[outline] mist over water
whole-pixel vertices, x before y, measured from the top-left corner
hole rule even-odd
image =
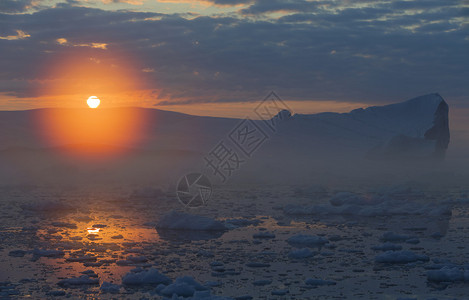
[[[217,143],[227,137],[233,129],[241,120],[197,117],[175,113],[141,109],[105,109],[101,112],[67,109],[68,110],[53,109],[48,110],[2,113],[4,122],[0,160],[1,165],[0,176],[2,184],[99,184],[158,185],[172,187],[184,173],[203,170],[212,177],[214,184],[222,184],[221,180],[208,168],[204,158]],[[450,185],[467,180],[469,163],[466,155],[469,148],[469,133],[464,127],[463,117],[459,116],[454,120],[450,119],[450,142],[444,160],[438,160],[422,157],[398,158],[394,157],[374,158],[368,154],[370,146],[362,147],[367,141],[349,144],[350,136],[317,136],[318,128],[296,128],[269,133],[268,139],[232,173],[226,184],[271,184],[306,185],[312,183],[326,185],[376,185],[400,182],[420,182],[430,185]],[[84,113],[90,120],[81,117]],[[450,109],[450,116],[455,115]]]
[[[0,178],[2,222],[0,226],[0,266],[4,271],[0,277],[0,293],[38,298],[57,296],[81,298],[83,291],[101,300],[123,295],[129,298],[179,296],[183,299],[236,299],[256,299],[271,295],[283,299],[334,298],[373,299],[394,298],[410,294],[426,297],[463,297],[466,293],[466,270],[464,229],[469,228],[468,207],[467,132],[462,125],[451,131],[451,140],[444,159],[433,154],[434,143],[419,138],[411,139],[409,153],[391,152],[397,149],[382,143],[376,148],[376,131],[388,139],[398,132],[416,132],[420,137],[433,123],[433,111],[427,116],[421,116],[421,109],[413,112],[422,118],[416,122],[410,116],[390,118],[387,122],[399,129],[384,130],[374,120],[381,107],[349,114],[292,115],[285,111],[268,120],[205,118],[155,110],[129,109],[124,115],[122,109],[87,112],[84,118],[77,118],[83,111],[67,111],[58,119],[56,110],[0,113],[9,129],[1,132],[0,139],[5,147],[0,150]],[[131,128],[124,126],[134,118],[139,120],[138,126]],[[92,129],[100,123],[100,115],[109,127]],[[386,114],[399,108],[392,106],[382,110]],[[219,157],[230,164],[214,164]],[[126,130],[112,131],[113,124]],[[38,119],[48,126],[37,126]],[[39,116],[57,116],[42,120]]]

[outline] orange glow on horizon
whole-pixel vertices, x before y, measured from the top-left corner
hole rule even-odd
[[[58,108],[39,111],[38,120],[37,119],[38,127],[37,133],[42,139],[44,144],[48,147],[56,148],[57,151],[75,156],[88,157],[104,157],[108,158],[114,155],[123,153],[135,147],[142,139],[142,132],[145,119],[145,115],[141,109],[127,108],[87,109],[62,109]]]
[[[141,90],[145,83],[145,79],[137,61],[119,52],[106,48],[64,47],[62,51],[52,54],[40,70],[44,79],[38,87],[37,96],[41,98],[60,99],[59,107],[75,107],[80,104],[82,108],[58,108],[43,110],[38,113],[38,120],[37,133],[45,146],[55,148],[60,152],[74,156],[108,158],[134,148],[142,136],[142,127],[145,119],[142,110],[133,108],[112,108],[120,98],[133,99],[128,96],[136,91]]]

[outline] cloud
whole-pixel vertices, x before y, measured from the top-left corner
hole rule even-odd
[[[423,10],[406,7],[393,9],[391,2],[362,2],[361,6],[337,3],[328,7],[318,4],[301,9],[305,1],[280,2],[272,0],[270,5],[263,1],[256,1],[257,8],[249,13],[273,12],[290,5],[290,14],[279,18],[256,18],[244,13],[185,18],[181,15],[119,10],[106,10],[63,4],[53,8],[42,9],[32,14],[0,14],[1,37],[20,36],[15,30],[21,29],[28,38],[0,40],[0,50],[3,58],[0,62],[0,86],[2,91],[16,97],[38,97],[47,92],[46,81],[61,80],[41,71],[49,64],[53,64],[55,57],[74,52],[77,58],[94,59],[104,66],[119,64],[118,53],[131,58],[133,67],[142,77],[140,91],[142,97],[155,103],[185,103],[247,101],[258,100],[271,90],[276,90],[284,99],[299,100],[326,99],[344,101],[373,102],[379,100],[387,102],[409,98],[421,94],[438,91],[444,96],[463,101],[469,91],[465,81],[469,76],[469,69],[467,29],[461,19],[461,7],[450,2],[447,6],[427,3],[431,10]]]
[[[5,40],[16,40],[25,39],[29,37],[30,37],[30,35],[21,30],[16,30],[17,35],[1,36],[0,35],[0,39]]]
[[[86,43],[74,44],[68,41],[68,40],[64,38],[60,38],[56,40],[58,44],[62,45],[62,46],[81,47],[90,47],[92,48],[106,50],[108,45],[105,43],[95,43],[97,42]]]
[[[241,12],[243,14],[253,15],[260,14],[276,12],[309,12],[314,11],[321,2],[317,1],[297,0],[256,0],[252,5],[245,9],[242,9]]]
[[[25,12],[25,11],[38,5],[39,1],[35,0],[4,0],[0,1],[0,12],[7,13],[18,13]]]

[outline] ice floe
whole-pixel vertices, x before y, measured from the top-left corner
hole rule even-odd
[[[400,245],[395,244],[388,242],[382,244],[381,245],[373,246],[370,248],[373,250],[381,251],[402,250],[402,246]]]
[[[309,278],[305,280],[305,284],[307,285],[314,286],[323,286],[332,285],[336,285],[336,283],[337,282],[333,281],[326,280],[320,279]]]
[[[175,211],[171,211],[162,217],[157,223],[155,228],[161,229],[184,230],[207,231],[222,231],[227,229],[223,222],[207,217],[185,213]]]
[[[171,296],[176,295],[178,296],[189,297],[193,296],[196,291],[204,291],[208,289],[199,283],[193,278],[189,276],[185,276],[181,277],[175,279],[174,283],[170,284],[160,291],[165,296]]]
[[[101,285],[100,287],[100,291],[103,293],[110,293],[115,294],[120,292],[121,286],[119,285],[104,281]]]
[[[391,250],[378,255],[375,257],[375,261],[378,263],[397,264],[402,264],[420,261],[425,261],[423,262],[429,261],[429,257],[425,255],[420,255],[408,250],[397,251],[393,251]]]
[[[314,252],[307,248],[301,248],[303,249],[293,250],[287,255],[291,258],[294,259],[303,259],[308,258],[313,256],[318,253],[316,252]]]
[[[260,224],[261,222],[261,220],[255,219],[247,219],[240,218],[236,219],[228,219],[224,221],[225,225],[228,229],[234,229],[242,227],[252,226],[256,226]]]
[[[154,285],[162,284],[166,285],[171,283],[171,279],[162,274],[155,268],[153,268],[146,270],[138,270],[138,272],[130,272],[125,275],[122,279],[122,283],[125,285],[131,286]]]
[[[258,239],[271,239],[275,238],[275,234],[267,231],[260,231],[260,232],[253,234],[253,238]]]
[[[444,266],[437,270],[431,270],[427,272],[427,278],[429,281],[440,282],[469,282],[469,265],[465,266]]]
[[[451,208],[448,204],[425,203],[412,200],[403,200],[392,198],[388,196],[380,196],[378,195],[366,197],[347,192],[341,192],[333,196],[329,203],[308,205],[304,206],[292,204],[289,204],[283,207],[284,213],[291,215],[345,215],[371,217],[376,216],[411,215],[436,216],[448,216],[452,214]]]
[[[38,258],[40,257],[44,257],[57,258],[62,257],[65,255],[64,251],[52,249],[48,250],[49,249],[34,249],[32,252],[33,256]]]
[[[69,287],[72,286],[94,285],[99,285],[99,280],[95,278],[93,278],[88,275],[82,275],[79,277],[69,278],[61,280],[58,283],[59,286]]]
[[[297,247],[319,247],[329,242],[327,238],[319,236],[308,235],[302,234],[297,234],[287,239],[287,242],[291,245]]]

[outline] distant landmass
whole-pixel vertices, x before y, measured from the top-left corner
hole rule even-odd
[[[270,119],[260,120],[248,120],[197,116],[146,108],[113,108],[96,110],[51,108],[23,111],[0,111],[0,165],[5,176],[33,177],[59,173],[68,175],[86,173],[91,169],[96,174],[108,173],[114,176],[141,173],[153,176],[155,172],[173,174],[207,167],[206,158],[223,145],[229,153],[238,155],[237,167],[245,172],[247,176],[262,177],[258,172],[272,173],[275,168],[286,174],[317,169],[331,171],[339,166],[357,161],[395,160],[442,160],[450,141],[448,105],[439,94],[429,94],[396,104],[356,109],[348,113],[293,114],[285,109]],[[120,134],[126,138],[107,140],[106,136]],[[124,131],[135,122],[140,124],[134,131]],[[130,123],[113,126],[113,122],[120,122],[121,116]],[[79,135],[68,134],[67,129],[81,131]],[[113,158],[111,164],[104,164],[108,156]],[[51,124],[53,116],[62,116]],[[99,130],[108,126],[106,130],[99,136]],[[61,129],[60,137],[55,129]],[[86,160],[93,161],[87,166]]]

